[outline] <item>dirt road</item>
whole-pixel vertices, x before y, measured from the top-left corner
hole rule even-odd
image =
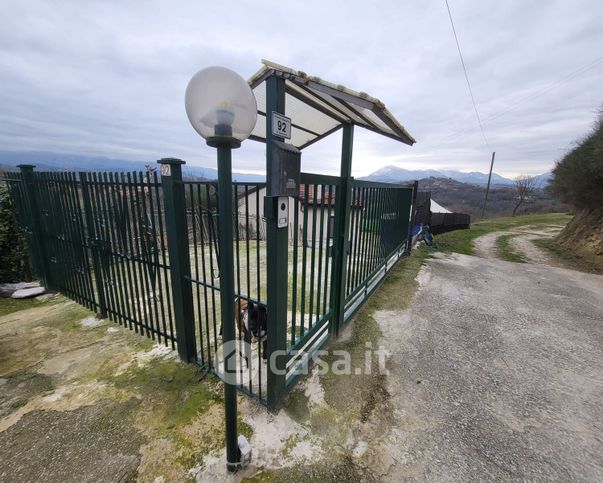
[[[499,237],[504,236],[510,236],[510,246],[513,252],[517,254],[527,261],[534,263],[543,264],[553,266],[561,266],[558,260],[554,259],[550,254],[537,247],[532,241],[538,239],[555,237],[564,226],[551,226],[544,229],[530,226],[523,226],[509,230],[493,232],[475,239],[473,244],[476,255],[483,258],[497,258],[498,252],[496,243]]]
[[[442,255],[427,262],[419,274],[420,287],[408,311],[385,311],[374,314],[384,334],[383,342],[390,351],[388,388],[397,422],[381,448],[391,465],[379,480],[398,481],[403,478],[434,481],[523,480],[603,481],[603,409],[603,277],[544,265],[515,263],[462,255]]]

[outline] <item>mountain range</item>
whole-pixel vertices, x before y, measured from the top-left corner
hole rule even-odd
[[[474,172],[464,172],[456,170],[436,170],[432,169],[420,170],[409,170],[390,165],[382,168],[365,177],[359,178],[364,180],[382,182],[397,183],[429,178],[443,178],[452,179],[464,183],[476,185],[486,185],[488,180],[488,173]],[[492,172],[491,185],[513,185],[515,181]],[[551,173],[547,172],[534,177],[537,179],[538,186],[543,187],[550,181]]]
[[[144,170],[147,164],[156,165],[156,160],[147,162],[139,161],[131,161],[94,156],[73,155],[39,151],[32,152],[0,151],[0,164],[12,168],[20,164],[33,164],[40,170],[123,172]],[[464,172],[456,170],[437,170],[433,169],[417,170],[409,170],[390,165],[382,168],[365,177],[359,179],[382,182],[397,183],[432,178],[444,178],[475,185],[487,185],[488,174],[479,172]],[[217,178],[217,169],[186,164],[183,168],[184,177],[204,178],[212,180]],[[265,182],[265,176],[254,174],[233,172],[233,180],[241,182]],[[503,185],[512,186],[515,181],[492,172],[492,185]],[[548,172],[537,176],[538,186],[543,187],[549,182],[552,173]]]
[[[94,156],[73,155],[39,151],[29,152],[0,151],[0,165],[13,168],[20,164],[34,164],[39,171],[90,171],[111,172],[144,171],[147,165],[157,166],[156,160],[147,162],[139,161],[131,161]],[[217,179],[217,169],[185,164],[183,168],[183,176],[188,177],[201,178],[212,180]],[[232,172],[233,180],[241,182],[263,182],[266,178],[262,175]]]

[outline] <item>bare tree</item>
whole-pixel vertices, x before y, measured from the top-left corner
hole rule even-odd
[[[517,203],[513,211],[512,216],[515,216],[518,209],[530,196],[534,194],[538,187],[537,178],[533,176],[521,175],[514,179],[514,184],[515,186]]]

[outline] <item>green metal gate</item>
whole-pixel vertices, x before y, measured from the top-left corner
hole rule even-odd
[[[215,372],[221,343],[219,255],[225,241],[218,239],[217,186],[214,182],[182,180],[181,160],[167,159],[162,162],[161,179],[153,168],[141,173],[34,172],[32,166],[23,166],[20,172],[7,174],[5,179],[18,207],[19,217],[27,235],[34,270],[50,289],[58,290],[75,301],[140,334],[178,350],[181,358]],[[359,181],[351,178],[302,173],[299,196],[290,199],[289,227],[285,232],[287,247],[281,258],[288,266],[284,291],[286,302],[284,316],[278,320],[277,330],[253,341],[247,354],[239,337],[240,390],[274,408],[279,407],[288,389],[294,384],[317,351],[347,323],[397,261],[409,251],[408,238],[411,209],[416,187]],[[269,221],[263,215],[265,183],[233,183],[233,235],[235,300],[253,304],[270,314],[274,308],[269,305],[269,267],[276,255],[268,252]],[[275,350],[284,353],[278,368],[270,367],[266,360]]]
[[[300,227],[293,238],[290,262],[290,296],[288,304],[287,350],[285,388],[290,388],[300,376],[304,374],[313,356],[332,336],[336,336],[371,294],[398,260],[409,251],[408,239],[411,209],[414,192],[414,187],[362,181],[351,179],[351,203],[347,203],[341,195],[343,191],[341,178],[303,173],[301,181],[300,197],[294,201],[294,224]],[[349,228],[345,236],[340,236],[341,225],[336,221],[343,219],[343,215],[349,216]],[[337,267],[337,254],[347,270]],[[339,296],[343,287],[344,297]]]

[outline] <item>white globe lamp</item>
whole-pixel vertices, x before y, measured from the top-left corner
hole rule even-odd
[[[206,68],[196,73],[189,82],[185,94],[185,107],[188,118],[193,127],[207,142],[211,146],[216,147],[220,144],[229,144],[231,148],[239,147],[241,142],[248,138],[255,126],[257,115],[257,106],[254,94],[245,80],[232,70],[222,67],[215,66]]]

